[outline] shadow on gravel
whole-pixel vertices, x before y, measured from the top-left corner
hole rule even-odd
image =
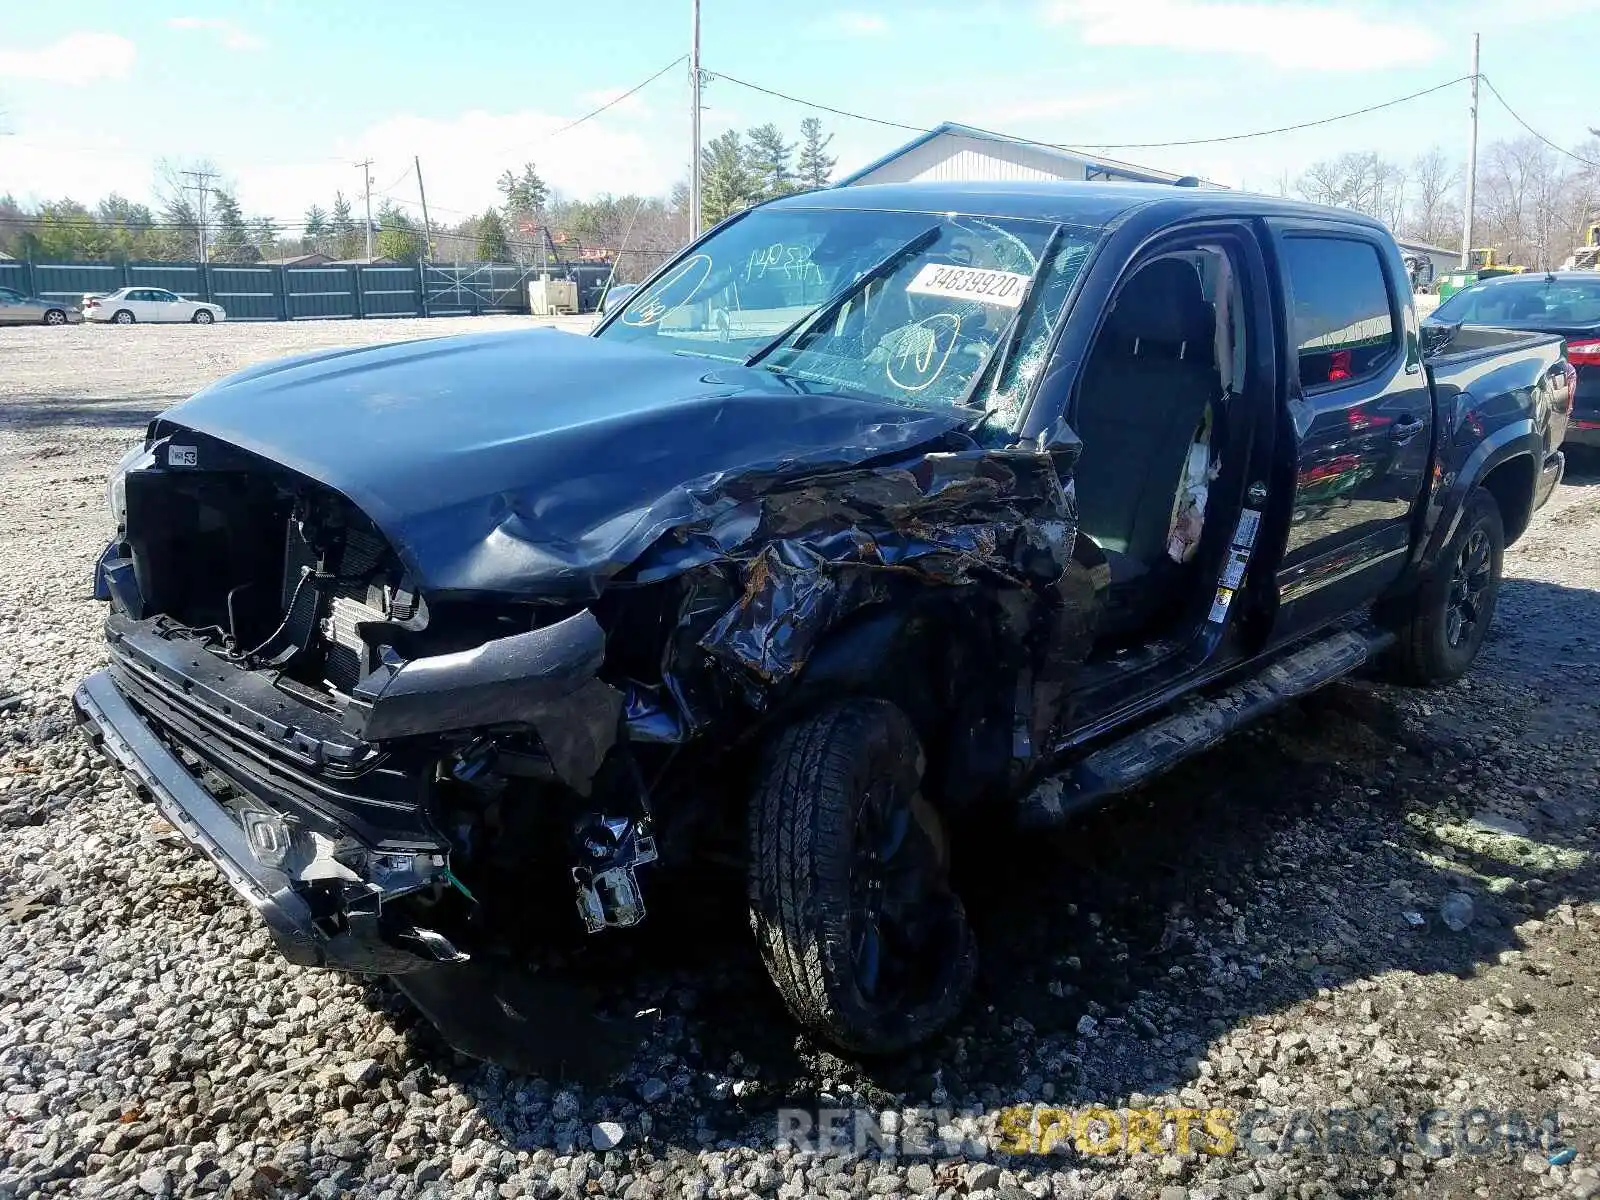
[[[1600,447],[1584,447],[1567,447],[1566,452],[1567,461],[1563,484],[1576,487],[1589,487],[1600,486]]]
[[[1336,684],[1045,842],[978,830],[967,838],[965,892],[983,947],[982,982],[962,1025],[898,1062],[846,1063],[798,1035],[766,980],[747,932],[741,880],[706,874],[696,888],[651,896],[652,917],[634,938],[617,938],[582,974],[628,1007],[662,1009],[659,1029],[624,1083],[597,1097],[596,1109],[624,1121],[648,1110],[656,1143],[694,1150],[724,1139],[767,1147],[775,1134],[774,1109],[786,1105],[1005,1105],[1013,1103],[1126,1103],[1131,1092],[1160,1093],[1188,1086],[1216,1036],[1347,982],[1398,972],[1466,976],[1520,943],[1514,926],[1565,903],[1600,899],[1592,771],[1599,763],[1600,631],[1600,593],[1508,579],[1494,635],[1473,677],[1445,691],[1409,691],[1360,680]],[[513,1080],[483,1114],[513,1146],[551,1144],[550,1081]],[[389,987],[374,985],[371,1001],[391,1013],[417,1055],[473,1093],[500,1076],[452,1054]],[[666,1098],[640,1107],[639,1084],[649,1078],[671,1085]],[[1472,824],[1490,809],[1507,833]]]
[[[11,426],[35,430],[56,425],[77,430],[86,428],[124,429],[140,432],[153,418],[172,405],[186,399],[186,395],[141,396],[136,398],[66,399],[50,395],[21,395],[0,400],[0,427]]]

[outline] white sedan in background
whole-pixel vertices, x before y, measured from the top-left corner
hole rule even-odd
[[[103,296],[87,297],[84,302],[84,317],[90,321],[129,324],[140,322],[174,322],[206,324],[224,320],[226,315],[222,307],[214,304],[189,300],[164,289],[148,287],[125,287]]]

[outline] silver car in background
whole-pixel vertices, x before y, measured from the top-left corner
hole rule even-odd
[[[81,308],[64,300],[27,296],[13,289],[0,287],[0,324],[30,324],[61,325],[81,323],[84,318]]]

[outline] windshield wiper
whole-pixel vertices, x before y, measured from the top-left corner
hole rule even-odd
[[[1017,309],[996,344],[997,349],[974,373],[973,377],[957,401],[958,406],[967,407],[973,402],[985,379],[992,378],[996,386],[1000,383],[1021,339],[1022,333],[1034,307],[1038,285],[1065,232],[1065,225],[1057,224],[1050,234],[1027,284]],[[996,363],[992,376],[989,370],[990,362]]]
[[[849,301],[879,280],[896,270],[906,258],[931,246],[942,235],[942,227],[935,224],[895,250],[826,301],[818,308],[798,319],[744,360],[744,366],[754,366],[793,339],[798,343],[813,329],[819,327],[834,317]]]

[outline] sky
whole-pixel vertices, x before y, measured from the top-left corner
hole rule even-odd
[[[363,159],[371,159],[375,211],[386,197],[416,212],[419,157],[432,218],[451,222],[497,201],[495,178],[528,160],[564,195],[664,193],[686,176],[690,142],[687,63],[691,0],[613,0],[605,6],[543,0],[480,0],[453,6],[434,0],[81,0],[46,4],[0,1],[0,190],[28,203],[67,195],[88,203],[113,190],[137,200],[154,196],[158,165],[214,161],[246,210],[291,223],[341,190],[360,207]],[[922,128],[948,119],[1072,146],[1122,142],[1100,154],[1234,185],[1272,191],[1316,160],[1348,150],[1374,150],[1405,162],[1436,144],[1465,159],[1469,96],[1464,82],[1403,105],[1298,133],[1186,147],[1142,148],[1136,144],[1220,137],[1322,118],[1421,90],[1470,73],[1471,33],[1483,35],[1482,69],[1526,123],[1558,144],[1575,147],[1600,120],[1600,73],[1593,69],[1592,31],[1600,0],[1436,0],[1336,4],[1302,0],[810,0],[702,0],[703,136],[771,121],[791,131],[813,114],[833,133],[839,174],[865,164],[913,136],[909,131],[819,112],[741,87],[718,73],[849,111]],[[1485,93],[1481,111],[1484,142],[1524,133],[1506,109]],[[659,78],[593,119],[563,127],[664,69]]]

